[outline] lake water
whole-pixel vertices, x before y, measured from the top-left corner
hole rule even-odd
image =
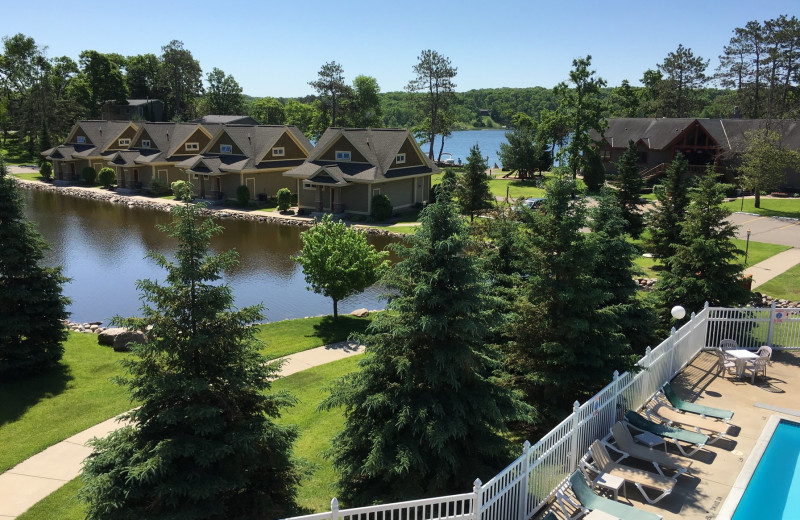
[[[170,258],[176,243],[154,226],[169,223],[171,216],[165,212],[70,197],[36,190],[22,190],[26,203],[26,214],[51,246],[45,260],[46,265],[62,265],[64,274],[73,280],[64,286],[64,293],[72,299],[70,320],[79,322],[104,321],[115,315],[128,316],[138,315],[141,304],[135,284],[138,279],[164,280],[166,272],[144,257],[148,251],[156,251]],[[237,307],[264,303],[266,319],[270,321],[332,313],[332,300],[307,290],[301,267],[290,258],[301,250],[300,232],[303,228],[248,221],[220,219],[219,223],[225,227],[225,232],[211,243],[215,252],[233,248],[239,252],[239,265],[224,274],[224,280],[233,290]],[[373,287],[361,294],[340,302],[339,312],[346,313],[359,308],[377,309],[385,307],[378,287]],[[370,243],[383,250],[391,240],[384,237],[370,237]]]
[[[477,143],[484,158],[489,156],[488,166],[492,167],[496,164],[501,167],[501,163],[498,157],[501,143],[508,143],[505,134],[510,130],[500,129],[502,130],[492,129],[490,130],[476,130],[454,131],[449,137],[445,138],[445,142],[443,151],[451,153],[453,160],[457,162],[460,157],[463,164],[469,155],[471,147]],[[438,157],[439,149],[441,145],[440,137],[437,136],[434,148],[434,158]],[[428,152],[428,145],[422,145],[423,152]]]

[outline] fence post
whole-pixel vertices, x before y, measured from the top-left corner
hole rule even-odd
[[[669,373],[667,377],[667,381],[659,382],[659,389],[665,383],[672,379],[674,372],[675,374],[674,361],[674,354],[677,347],[676,345],[677,339],[676,335],[677,331],[675,327],[673,326],[670,331],[670,356]]]
[[[473,510],[473,515],[472,515],[475,520],[480,520],[481,516],[481,502],[482,486],[482,482],[480,478],[476,478],[473,484],[474,501]]]
[[[521,482],[520,505],[517,518],[520,520],[528,520],[527,508],[529,483],[529,452],[531,445],[527,439],[523,445],[523,462],[522,467],[523,477]]]
[[[338,501],[336,497],[334,497],[331,501],[331,519],[334,520],[338,520],[339,518],[339,505]]]
[[[774,300],[771,304],[769,316],[770,316],[769,324],[768,328],[767,345],[771,347],[773,346],[774,328],[776,309],[776,304]]]
[[[619,396],[620,392],[619,387],[619,374],[618,370],[614,370],[612,378],[614,385],[614,397],[613,408],[615,415],[615,421],[618,421],[622,419],[622,415],[619,410]]]
[[[571,447],[573,459],[573,464],[569,471],[571,474],[578,466],[579,456],[577,447],[578,443],[578,435],[579,413],[580,403],[576,400],[573,405],[573,410],[571,438]]]
[[[651,380],[652,376],[651,365],[652,363],[650,358],[652,350],[650,346],[647,346],[645,350],[645,354],[643,359],[645,360],[645,364],[644,368],[645,372],[644,384],[647,387],[643,389],[645,392],[649,392],[649,390],[652,386]],[[635,407],[632,409],[638,409],[643,403],[637,402]],[[641,399],[642,389],[640,389],[638,398]]]

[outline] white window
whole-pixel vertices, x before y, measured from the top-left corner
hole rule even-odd
[[[283,147],[274,147],[272,150],[272,156],[275,157],[280,157],[285,156],[285,148]]]
[[[396,155],[396,164],[404,164],[406,161],[406,155],[405,153],[401,153]]]
[[[228,144],[221,144],[220,147],[220,153],[227,154],[233,153],[232,152],[232,145]]]
[[[196,142],[187,142],[185,145],[185,149],[188,151],[198,151],[199,149],[199,144]]]
[[[351,152],[349,151],[337,151],[335,152],[336,160],[346,161],[350,161],[351,159]]]
[[[199,175],[197,174],[193,174],[193,179],[199,179]]]
[[[304,182],[303,184],[303,188],[307,190],[314,190],[317,188],[312,183],[308,182]]]
[[[159,169],[157,172],[157,178],[162,179],[165,181],[169,180],[168,179],[168,171],[164,169]]]
[[[372,192],[373,194],[373,196],[380,195],[381,193],[381,189],[377,188],[373,188]]]
[[[118,140],[119,146],[129,146],[131,141],[130,139],[120,139]]]
[[[149,140],[143,139],[142,142],[141,147],[144,148],[150,148],[151,146],[151,141]]]
[[[82,144],[86,142],[86,137],[84,136],[77,136],[77,143]]]

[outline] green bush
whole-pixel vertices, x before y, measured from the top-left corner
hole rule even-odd
[[[166,181],[160,179],[154,178],[150,183],[146,191],[150,194],[158,197],[170,194],[171,192],[171,188]]]
[[[657,184],[653,185],[653,192],[656,196],[658,199],[662,199],[666,194],[666,189],[664,185],[660,184]]]
[[[597,191],[602,187],[605,181],[605,169],[601,158],[593,149],[585,151],[587,163],[583,173],[583,180],[587,187],[591,191]]]
[[[40,176],[46,181],[51,181],[53,174],[53,169],[51,163],[48,161],[44,161],[40,168]]]
[[[236,190],[236,198],[239,206],[243,207],[247,206],[250,199],[250,192],[249,188],[245,185],[239,185]]]
[[[98,179],[100,183],[103,187],[108,188],[115,183],[116,177],[115,171],[109,167],[105,167],[100,170],[98,175]]]
[[[277,202],[278,210],[283,212],[288,210],[291,205],[292,200],[292,196],[291,191],[287,188],[280,188],[277,193]]]
[[[187,197],[191,197],[192,189],[192,185],[188,182],[183,180],[179,180],[171,183],[170,187],[172,192],[176,199],[181,199],[185,196]]]
[[[94,184],[96,179],[97,173],[92,166],[87,166],[82,169],[81,175],[81,179],[84,184],[90,185]]]
[[[378,221],[382,221],[388,218],[392,215],[393,208],[389,197],[384,194],[377,194],[372,197],[372,210],[371,214],[374,219]]]

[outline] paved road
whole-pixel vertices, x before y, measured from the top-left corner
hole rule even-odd
[[[735,213],[727,220],[739,226],[737,233],[737,238],[746,240],[747,230],[751,230],[750,240],[752,241],[791,246],[791,247],[800,248],[800,221],[789,219],[770,217],[764,217],[756,215],[743,213]]]

